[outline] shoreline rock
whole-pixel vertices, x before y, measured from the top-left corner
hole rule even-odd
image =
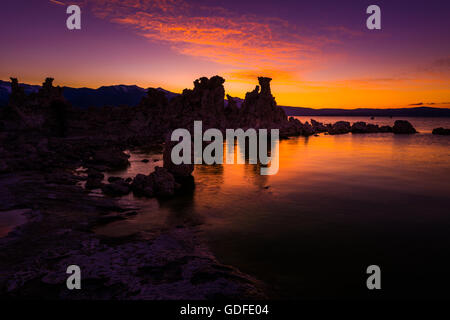
[[[437,128],[434,128],[432,132],[432,134],[437,135],[450,135],[450,128],[446,128],[441,127]]]
[[[412,134],[417,133],[417,132],[413,126],[412,127],[411,123],[405,120],[396,120],[393,127],[393,133],[396,134]]]

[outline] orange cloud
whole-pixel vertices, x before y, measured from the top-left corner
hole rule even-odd
[[[236,14],[220,7],[194,6],[183,0],[161,0],[149,1],[127,0],[123,1],[113,0],[99,0],[89,3],[96,16],[131,28],[149,40],[166,42],[176,51],[182,54],[208,59],[214,62],[239,68],[258,70],[270,69],[275,70],[289,70],[316,58],[322,44],[326,39],[309,36],[301,36],[297,27],[282,19]]]
[[[65,4],[63,2],[55,0],[50,0],[50,2],[51,2],[58,5],[64,6]]]

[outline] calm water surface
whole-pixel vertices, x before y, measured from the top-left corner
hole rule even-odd
[[[144,207],[143,213],[124,222],[113,223],[96,231],[101,234],[120,236],[136,232],[152,232],[181,225],[198,226],[213,251],[221,262],[232,265],[264,281],[268,286],[269,293],[278,298],[340,298],[374,296],[400,298],[405,297],[450,295],[450,181],[450,137],[430,135],[431,129],[439,126],[450,127],[450,119],[408,119],[421,133],[414,135],[377,134],[300,137],[281,141],[279,145],[280,171],[274,176],[260,176],[258,165],[197,165],[194,172],[196,188],[193,194],[162,202],[152,199],[137,199],[130,195],[120,200]],[[111,175],[134,176],[138,173],[150,173],[156,165],[162,165],[161,154],[133,153],[129,170]],[[369,292],[366,288],[366,267],[372,264],[380,265],[382,272],[382,292]],[[314,117],[317,121],[334,122],[339,120],[360,121],[392,125],[395,119],[379,118],[372,120],[361,118]],[[153,160],[146,164],[140,161],[145,158]]]

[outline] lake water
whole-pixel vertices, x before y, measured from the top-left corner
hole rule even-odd
[[[120,200],[143,207],[142,213],[126,221],[113,223],[97,230],[99,234],[119,236],[137,232],[155,233],[162,228],[172,228],[180,225],[197,227],[218,259],[262,280],[268,285],[268,292],[275,298],[341,298],[374,296],[392,298],[450,296],[450,174],[450,137],[432,135],[430,130],[440,126],[450,128],[450,119],[430,119],[412,118],[408,119],[420,133],[413,135],[394,135],[389,133],[330,135],[293,138],[279,142],[280,167],[278,174],[271,176],[260,176],[258,165],[197,165],[194,172],[196,188],[192,194],[161,202],[154,199],[138,199],[130,195]],[[162,165],[161,154],[143,153],[132,153],[131,166],[127,171],[112,175],[132,176],[153,171],[154,165]],[[366,268],[371,264],[380,265],[382,274],[382,291],[368,291],[366,287]],[[379,118],[372,120],[364,118],[313,117],[319,121],[327,123],[342,120],[367,122],[393,125],[395,119]],[[150,163],[140,162],[144,158],[151,159]]]

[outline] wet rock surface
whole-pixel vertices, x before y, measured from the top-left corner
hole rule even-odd
[[[265,297],[260,282],[231,267],[220,265],[191,227],[168,229],[152,235],[138,234],[122,238],[112,238],[96,235],[93,231],[96,226],[127,219],[141,213],[132,209],[118,205],[113,198],[90,197],[81,187],[68,182],[75,178],[68,175],[59,175],[58,180],[66,178],[66,184],[56,184],[53,177],[45,177],[37,172],[0,176],[0,185],[5,189],[1,196],[1,210],[23,207],[28,221],[0,240],[0,296],[12,298],[62,299],[206,299],[214,297],[261,299]],[[67,290],[67,267],[74,264],[81,266],[83,290]],[[165,174],[164,169],[160,168],[157,175]],[[126,183],[121,180],[116,180],[112,183]],[[205,275],[205,270],[211,271]]]

